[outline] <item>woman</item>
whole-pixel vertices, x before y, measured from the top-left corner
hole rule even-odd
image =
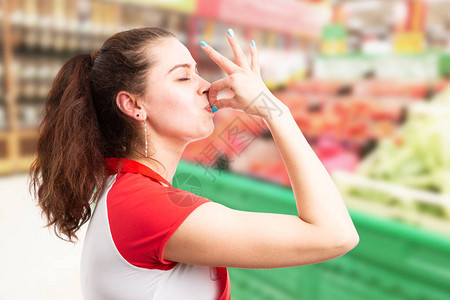
[[[84,299],[230,299],[230,281],[226,267],[247,268],[278,268],[313,264],[341,256],[356,246],[359,238],[342,199],[328,174],[306,141],[287,107],[270,92],[261,79],[256,47],[252,40],[250,65],[230,29],[227,37],[236,58],[235,64],[203,42],[201,48],[228,76],[210,84],[198,74],[195,62],[187,48],[168,31],[158,28],[141,28],[118,33],[109,38],[97,52],[76,56],[67,62],[56,77],[47,99],[45,117],[41,125],[38,146],[38,156],[31,169],[32,181],[40,206],[59,237],[62,232],[71,242],[77,230],[90,219],[83,247],[81,266],[82,287]],[[234,210],[205,198],[172,187],[171,183],[182,153],[188,143],[207,137],[214,129],[211,107],[237,109],[263,119],[270,129],[290,176],[298,210],[298,216]],[[234,93],[233,98],[217,100],[218,91],[230,88]],[[270,112],[275,105],[281,113],[277,114]],[[91,203],[96,204],[91,216]]]

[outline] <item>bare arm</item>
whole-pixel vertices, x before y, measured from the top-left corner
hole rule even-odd
[[[359,239],[358,235],[342,198],[330,176],[306,140],[289,110],[286,106],[280,104],[281,102],[277,99],[272,98],[272,100],[282,111],[281,115],[275,114],[264,118],[270,130],[279,150],[289,175],[297,206],[298,214],[303,221],[317,226],[329,232],[346,243],[357,244]]]

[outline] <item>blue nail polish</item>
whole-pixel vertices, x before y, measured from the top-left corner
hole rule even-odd
[[[254,40],[251,40],[251,43],[253,47],[256,47],[255,42]]]
[[[212,106],[212,111],[214,114],[217,110],[218,112],[218,108],[214,106],[213,108]]]
[[[231,38],[232,37],[234,36],[234,33],[232,29],[228,29],[227,32]]]
[[[205,47],[207,47],[208,46],[206,42],[202,41],[201,40],[200,44]]]

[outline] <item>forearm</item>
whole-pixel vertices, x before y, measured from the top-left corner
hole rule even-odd
[[[300,130],[288,108],[282,104],[282,116],[273,116],[264,118],[271,132],[286,167],[292,186],[296,202],[299,217],[304,221],[330,231],[333,235],[339,238],[356,238],[357,234],[344,202],[332,179],[308,143]],[[273,99],[278,103],[282,103],[277,99]]]

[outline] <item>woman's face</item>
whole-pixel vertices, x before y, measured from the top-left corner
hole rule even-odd
[[[154,132],[161,136],[182,140],[189,142],[207,137],[213,132],[214,126],[212,113],[205,110],[205,106],[209,106],[208,95],[210,83],[202,78],[197,72],[196,63],[189,51],[180,41],[175,38],[168,38],[151,48],[151,59],[155,61],[155,65],[151,69],[147,78],[148,82],[144,106],[148,116],[147,121],[151,126]]]

